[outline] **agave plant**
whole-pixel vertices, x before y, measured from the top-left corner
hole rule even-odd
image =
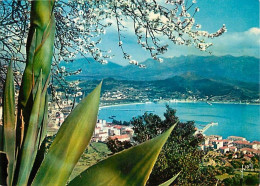
[[[47,154],[45,154],[45,139],[47,131],[48,111],[48,105],[47,90],[53,52],[53,47],[55,28],[55,19],[53,14],[54,0],[44,1],[32,1],[31,14],[31,25],[27,42],[27,52],[26,67],[23,76],[18,102],[17,113],[15,110],[14,82],[13,77],[12,64],[10,63],[6,77],[3,102],[3,125],[0,125],[0,185],[67,185],[108,185],[144,185],[148,179],[160,151],[174,127],[173,126],[163,134],[151,140],[110,157],[85,170],[78,176],[68,183],[69,177],[80,157],[90,141],[96,124],[101,87],[101,83],[85,98],[77,106],[66,119],[60,128]],[[175,177],[162,185],[169,185],[176,177]]]

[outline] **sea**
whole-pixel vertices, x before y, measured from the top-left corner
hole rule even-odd
[[[224,139],[230,136],[239,136],[244,137],[251,142],[255,140],[260,141],[260,105],[243,104],[227,103],[217,103],[195,102],[164,102],[162,103],[143,103],[120,105],[109,106],[101,107],[100,109],[98,118],[106,120],[109,122],[111,122],[113,118],[117,120],[126,121],[130,121],[133,117],[137,117],[144,114],[146,112],[156,114],[163,118],[163,114],[166,110],[166,104],[168,104],[171,108],[176,109],[176,115],[181,122],[190,121],[195,121],[195,125],[201,130],[206,125],[211,122],[218,123],[218,125],[212,126],[207,130],[205,131],[205,135],[221,135]]]

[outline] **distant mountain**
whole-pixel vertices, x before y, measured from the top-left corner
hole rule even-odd
[[[241,86],[241,82],[235,82],[231,83],[213,79],[201,78],[202,79],[191,77],[186,78],[188,77],[175,76],[175,77],[164,80],[155,81],[154,84],[158,87],[156,88],[161,89],[165,87],[166,91],[179,91],[185,93],[188,91],[190,91],[197,95],[202,96],[210,96],[208,97],[217,96],[230,96],[230,98],[235,98],[239,100],[251,99],[255,99],[259,98],[258,85],[258,84],[243,83],[245,87]]]
[[[99,79],[111,77],[117,79],[125,80],[146,81],[162,80],[174,77],[175,76],[183,76],[190,74],[194,77],[222,80],[225,81],[236,81],[254,83],[259,83],[259,59],[252,57],[242,56],[244,57],[224,56],[219,57],[215,56],[182,56],[180,57],[168,58],[164,58],[164,62],[160,63],[151,59],[146,60],[142,64],[146,65],[147,68],[139,68],[136,66],[131,65],[125,66],[121,66],[114,63],[110,62],[106,65],[102,65],[90,59],[88,63],[86,60],[80,59],[73,63],[69,64],[63,64],[69,69],[74,69],[81,68],[82,72],[79,77],[83,79]]]
[[[137,69],[131,66],[124,67],[124,72],[125,76],[129,75],[127,79],[132,79],[132,74],[134,74],[134,79],[143,80],[155,80],[171,78],[171,77],[184,74],[188,72],[192,73],[200,77],[208,78],[236,80],[246,82],[252,82],[259,83],[259,59],[252,57],[242,57],[224,56],[220,57],[214,56],[180,56],[182,57],[165,58],[163,63],[159,63],[156,61],[149,59],[142,63],[148,67],[145,69]]]

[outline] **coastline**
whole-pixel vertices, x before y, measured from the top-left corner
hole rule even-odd
[[[130,103],[122,103],[118,104],[104,105],[99,107],[100,109],[104,108],[115,107],[121,106],[132,105],[142,104],[146,104],[148,103],[138,102],[134,102]]]
[[[150,104],[155,103],[153,104],[160,103],[199,103],[216,104],[228,104],[245,105],[260,105],[260,103],[248,103],[232,102],[224,102],[218,101],[214,102],[202,101],[186,100],[182,100],[174,99],[172,100],[161,100],[157,102],[130,102],[115,104],[102,105],[99,107],[100,109],[104,108],[115,107],[122,106],[133,105],[146,104]]]

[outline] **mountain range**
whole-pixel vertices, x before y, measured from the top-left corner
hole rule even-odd
[[[228,56],[180,56],[182,57],[164,58],[164,62],[160,63],[152,59],[148,59],[140,64],[146,65],[146,68],[139,68],[133,65],[122,66],[112,62],[105,65],[102,65],[96,62],[92,59],[79,59],[72,63],[60,63],[69,70],[74,70],[81,69],[82,73],[74,78],[85,80],[90,79],[97,79],[112,78],[120,80],[149,81],[162,80],[174,77],[175,76],[185,76],[188,74],[192,79],[192,76],[196,77],[228,81],[237,81],[249,83],[255,83],[259,84],[259,59],[252,57],[244,56],[240,57]]]
[[[72,63],[67,64],[63,63],[67,70],[76,70],[81,69],[82,73],[76,76],[71,76],[69,80],[77,79],[81,80],[81,86],[85,92],[89,92],[101,79],[105,79],[102,88],[103,92],[122,90],[126,87],[131,87],[142,92],[146,95],[150,95],[149,99],[154,98],[154,95],[161,95],[158,97],[170,98],[182,95],[189,96],[194,96],[200,98],[206,97],[221,101],[248,101],[258,103],[260,95],[259,92],[259,59],[252,57],[242,56],[244,57],[224,56],[220,57],[214,56],[180,56],[182,57],[164,58],[164,62],[160,63],[151,59],[148,59],[141,63],[147,67],[145,68],[139,68],[133,65],[121,66],[115,63],[111,62],[105,65],[100,64],[91,59],[85,60],[79,59]],[[133,94],[138,97],[139,93],[137,92]]]

